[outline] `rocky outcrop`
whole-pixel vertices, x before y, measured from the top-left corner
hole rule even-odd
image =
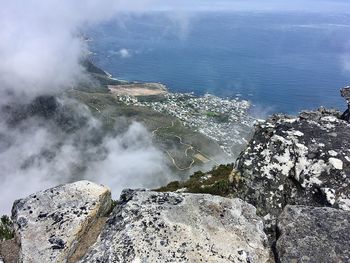
[[[301,262],[315,263],[324,262],[331,263],[346,262],[350,262],[350,212],[337,209],[322,207],[292,206],[287,206],[279,218],[278,227],[280,234],[277,244],[277,252],[278,258],[280,263]]]
[[[263,122],[257,124],[255,133],[247,147],[238,158],[234,168],[230,166],[219,166],[211,171],[205,173],[197,172],[184,182],[172,182],[157,191],[174,191],[204,193],[204,192],[227,197],[243,199],[256,207],[258,215],[262,216],[271,244],[276,242],[276,220],[286,205],[299,205],[331,207],[347,211],[350,207],[350,124],[346,121],[341,119],[341,112],[321,108],[316,111],[305,111],[294,117],[283,115],[275,115]]]
[[[239,199],[229,199],[216,196],[187,194],[165,193],[159,193],[147,191],[135,191],[129,190],[123,192],[120,201],[114,209],[97,241],[90,251],[80,262],[261,262],[269,262],[269,250],[261,219],[255,215],[255,208]]]
[[[254,207],[239,199],[232,199],[202,194],[160,193],[142,190],[124,190],[112,213],[110,192],[108,188],[86,181],[81,181],[74,183],[60,186],[37,193],[15,202],[12,213],[15,231],[15,239],[6,241],[6,248],[0,251],[6,262],[103,262],[248,262],[271,262],[270,249],[263,228],[263,222],[257,215]],[[107,221],[98,221],[103,216],[108,217]],[[15,250],[17,240],[19,251]]]
[[[101,217],[105,216],[111,209],[111,194],[109,188],[86,181],[81,181],[75,183],[63,185],[34,194],[24,199],[19,200],[15,202],[12,211],[12,218],[14,222],[15,234],[20,246],[19,262],[26,262],[30,263],[39,262],[67,262],[75,251],[85,232]]]
[[[303,112],[296,118],[281,115],[276,115],[266,121],[259,124],[253,138],[246,149],[237,160],[237,169],[241,174],[244,182],[234,195],[239,197],[256,206],[259,214],[263,216],[267,227],[274,229],[275,220],[287,204],[294,204],[314,206],[328,206],[350,211],[350,124],[339,118],[341,114],[337,111],[321,109],[317,111]]]
[[[348,86],[340,90],[341,93],[341,96],[345,98],[347,102],[348,107],[346,111],[342,114],[341,119],[345,120],[349,122],[350,122],[350,86]]]

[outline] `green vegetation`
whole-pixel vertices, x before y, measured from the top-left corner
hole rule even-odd
[[[103,76],[107,76],[106,72],[94,65],[90,60],[87,59],[81,62],[82,65],[89,73],[102,75]]]
[[[97,67],[89,61],[84,61],[83,65],[96,82],[82,83],[74,89],[66,92],[66,95],[79,101],[87,106],[95,117],[102,121],[104,131],[108,133],[115,134],[124,130],[128,125],[134,121],[142,122],[152,135],[153,142],[161,149],[168,158],[170,168],[182,178],[188,178],[191,168],[201,169],[205,165],[213,165],[217,164],[218,160],[223,160],[228,157],[216,142],[200,133],[183,126],[182,122],[178,119],[165,113],[158,112],[148,107],[142,106],[128,105],[121,101],[117,95],[109,92],[107,85],[113,85],[128,84],[125,82],[112,79],[105,72]],[[164,100],[164,96],[159,95],[149,96],[138,97],[138,101],[159,101]],[[212,112],[208,115],[215,115],[215,118],[221,118]]]
[[[235,192],[239,188],[242,181],[238,173],[233,170],[233,164],[229,164],[227,165],[220,165],[216,167],[210,172],[204,173],[200,171],[196,172],[186,181],[175,181],[170,183],[166,186],[156,189],[156,191],[163,192],[173,192],[183,188],[183,192],[196,193],[203,193],[222,196],[227,196]]]
[[[108,211],[105,216],[109,215],[114,209],[118,203],[118,201],[113,199],[111,201],[111,205],[109,210]]]
[[[1,217],[0,222],[0,241],[3,240],[8,240],[13,238],[14,237],[14,233],[12,225],[12,222],[8,216],[5,215]]]
[[[91,75],[97,82],[99,84],[106,87],[108,85],[115,85],[124,84],[127,82],[110,78],[110,77],[106,72],[95,65],[90,61],[88,60],[84,60],[81,64],[86,70],[86,71],[90,73]]]
[[[210,118],[214,118],[217,122],[228,122],[229,120],[229,115],[227,114],[220,113],[208,111],[208,112],[205,113],[206,116]]]
[[[209,111],[204,114],[208,117],[215,117],[219,116],[219,113],[213,112],[211,112]]]
[[[182,125],[182,123],[176,118],[164,113],[160,113],[155,111],[150,108],[142,106],[127,105],[119,101],[117,96],[105,91],[103,87],[97,88],[88,90],[84,89],[77,89],[67,92],[68,96],[74,98],[88,106],[95,117],[101,120],[104,126],[105,130],[113,133],[115,133],[121,118],[128,123],[135,121],[141,122],[152,133],[154,143],[160,148],[169,159],[169,164],[173,171],[179,174],[184,178],[188,176],[189,168],[195,167],[200,170],[204,163],[193,156],[200,153],[214,165],[215,161],[212,157],[225,158],[226,156],[218,144],[209,138]]]

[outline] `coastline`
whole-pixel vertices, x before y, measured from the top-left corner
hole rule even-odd
[[[122,83],[104,83],[108,93],[126,106],[139,107],[145,107],[155,112],[176,118],[187,128],[199,133],[209,138],[219,144],[221,149],[229,156],[235,159],[250,139],[254,129],[254,124],[258,121],[249,112],[252,106],[249,101],[238,98],[222,98],[209,94],[198,96],[193,93],[187,93],[171,92],[167,86],[158,82],[154,83],[148,82],[131,82]],[[110,74],[108,80],[114,80]]]

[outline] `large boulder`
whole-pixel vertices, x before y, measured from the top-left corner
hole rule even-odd
[[[24,199],[18,200],[14,203],[12,211],[12,219],[14,223],[16,238],[20,244],[19,262],[67,262],[75,250],[84,233],[101,217],[105,215],[111,208],[111,194],[109,188],[86,181],[80,181],[75,183],[63,185],[34,194]]]
[[[285,263],[295,262],[316,263],[327,263],[350,262],[350,212],[331,208],[321,207],[293,206],[287,206],[279,218],[278,223],[278,227],[280,235],[277,242],[277,255],[280,263]]]
[[[246,149],[238,159],[236,166],[242,177],[243,185],[238,188],[234,195],[245,200],[257,207],[258,214],[264,217],[266,225],[273,232],[275,220],[287,204],[294,204],[314,206],[328,206],[350,211],[350,124],[339,118],[341,114],[337,111],[321,109],[317,111],[303,112],[297,117],[290,117],[282,115],[276,115],[266,121],[259,124],[253,138]]]
[[[239,199],[229,199],[217,196],[188,194],[162,193],[138,190],[125,190],[122,194],[119,202],[114,209],[96,243],[92,246],[87,254],[80,262],[211,262],[269,262],[269,249],[266,236],[263,231],[263,224],[260,218],[256,215],[254,207]]]

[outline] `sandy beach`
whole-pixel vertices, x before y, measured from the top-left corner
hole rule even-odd
[[[140,96],[149,96],[160,95],[168,93],[168,91],[165,85],[158,83],[134,83],[136,84],[115,85],[108,85],[109,91],[113,94],[119,95]]]

